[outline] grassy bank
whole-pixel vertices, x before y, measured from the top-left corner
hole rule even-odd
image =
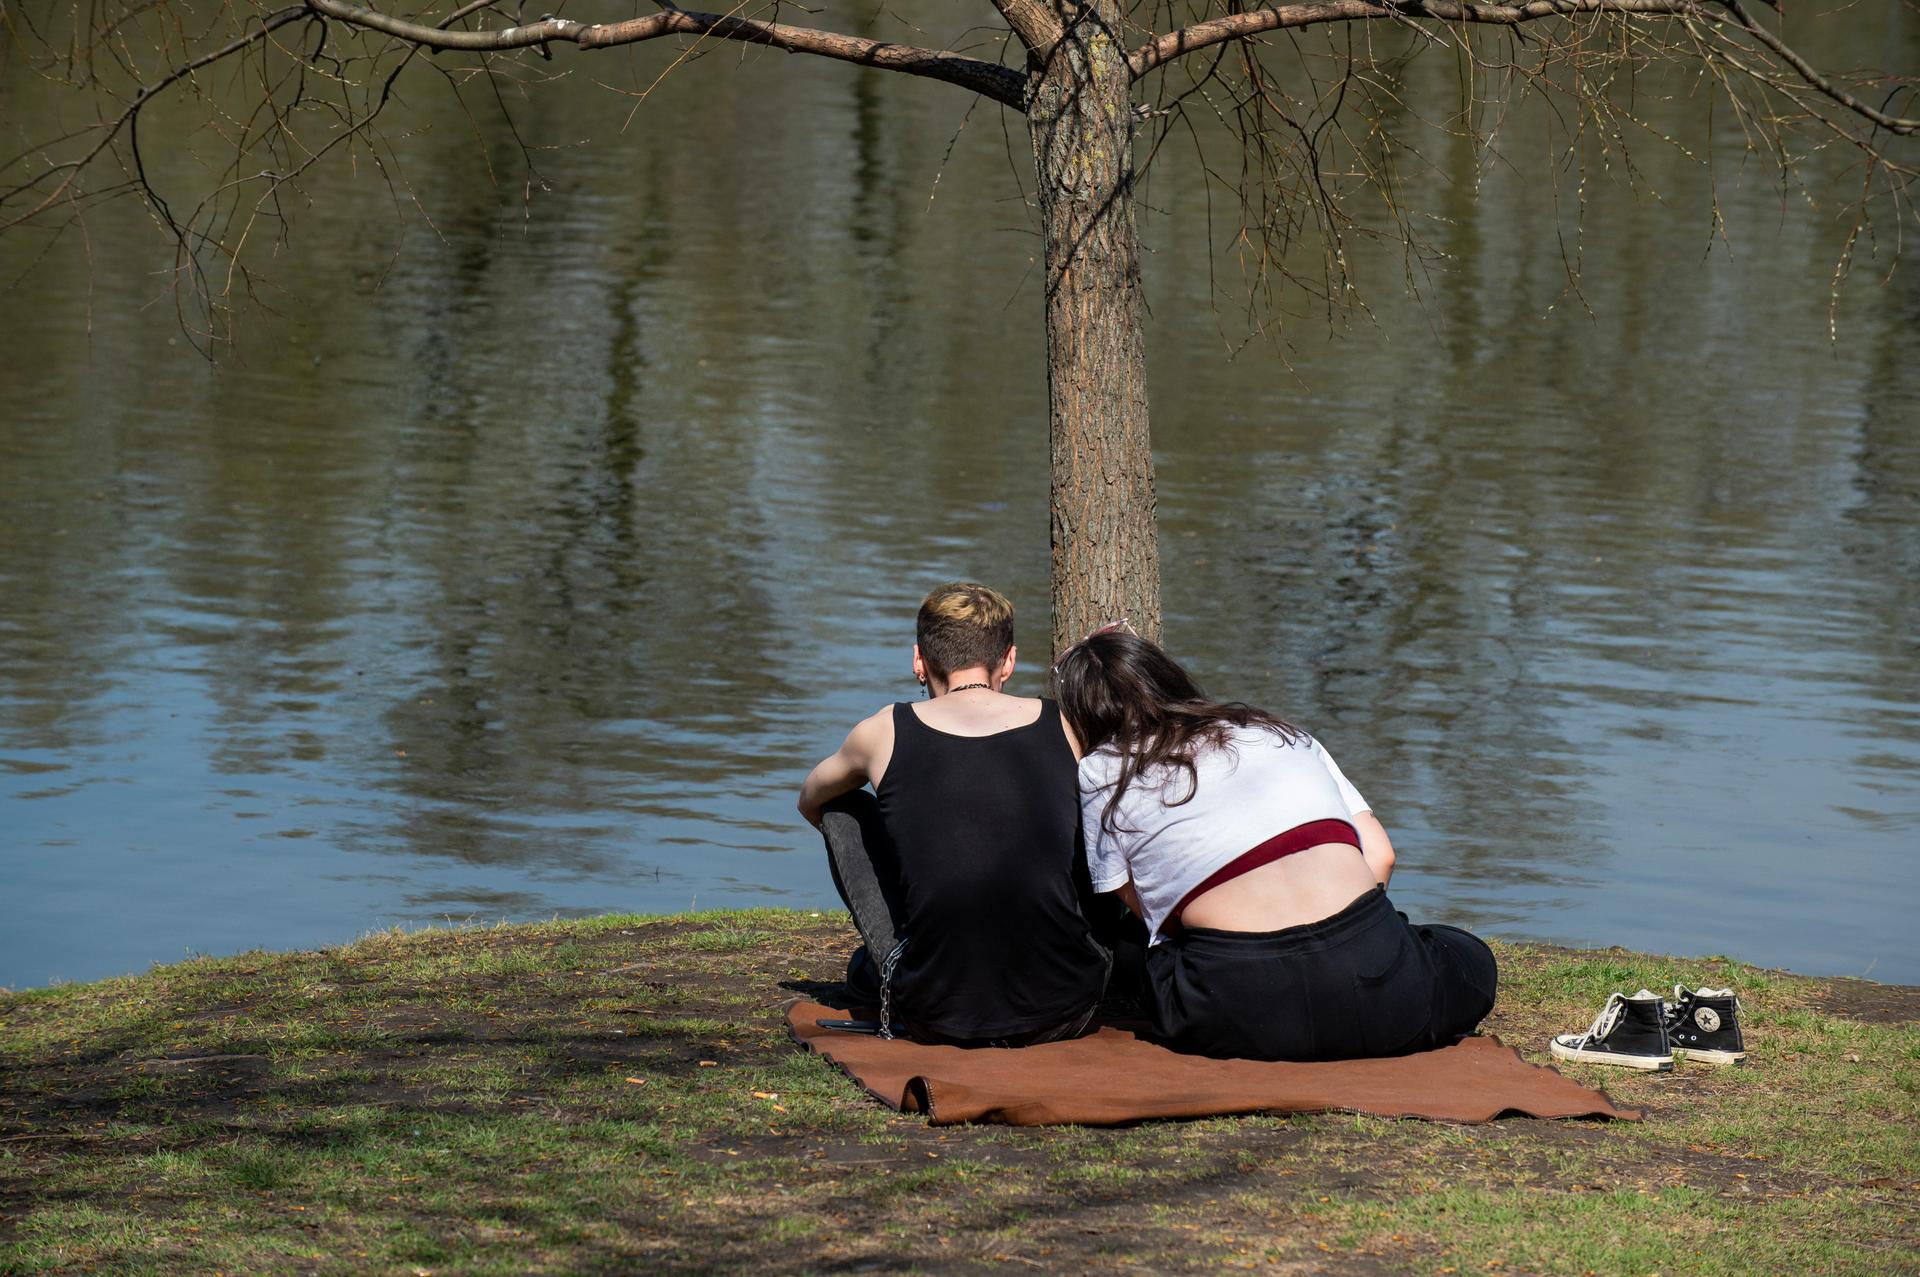
[[[1883,1273],[1920,1271],[1919,990],[1801,978],[1725,962],[1499,945],[1505,988],[1490,1029],[1540,1061],[1549,1032],[1583,1026],[1608,990],[1729,982],[1743,994],[1752,1064],[1739,1070],[1687,1068],[1666,1077],[1595,1068],[1569,1070],[1650,1114],[1644,1123],[1508,1121],[1478,1128],[1344,1116],[1163,1123],[1128,1129],[940,1129],[887,1112],[785,1038],[783,1004],[836,978],[851,937],[843,916],[761,911],[386,935],[322,952],[190,961],[138,977],[0,996],[0,1272],[574,1272],[962,1270],[988,1266],[1157,1271],[1232,1267],[1342,1273]]]

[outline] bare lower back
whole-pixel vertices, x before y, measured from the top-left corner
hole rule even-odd
[[[1357,847],[1343,843],[1325,843],[1265,864],[1207,891],[1189,903],[1179,919],[1184,925],[1230,931],[1267,932],[1318,921],[1335,915],[1378,884]]]

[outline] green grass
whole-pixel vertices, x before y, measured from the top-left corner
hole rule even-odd
[[[694,952],[723,953],[744,953],[756,951],[770,939],[770,933],[752,927],[723,923],[713,927],[689,933],[679,941],[679,947]]]
[[[1501,945],[1502,1003],[1488,1027],[1540,1062],[1550,1032],[1583,1025],[1609,990],[1729,982],[1742,992],[1753,1064],[1654,1077],[1584,1065],[1566,1071],[1650,1112],[1644,1123],[1508,1121],[1475,1128],[1344,1115],[1154,1123],[1128,1129],[937,1128],[887,1111],[785,1037],[781,981],[834,979],[853,940],[843,916],[760,910],[663,918],[625,916],[507,928],[383,933],[335,950],[194,960],[131,978],[0,996],[0,1272],[464,1273],[1019,1268],[1152,1272],[1232,1268],[1335,1273],[1918,1273],[1920,994],[1894,989],[1857,1016],[1842,1011],[1875,987],[1798,978],[1729,961]]]

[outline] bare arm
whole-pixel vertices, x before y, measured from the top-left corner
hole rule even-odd
[[[816,827],[820,825],[825,804],[870,782],[877,761],[890,751],[890,709],[885,709],[857,724],[837,751],[820,762],[810,771],[802,785],[797,805],[801,814]]]
[[[1395,861],[1395,854],[1386,831],[1370,810],[1351,815],[1350,819],[1360,837],[1362,854],[1369,868],[1383,888],[1388,884]]]

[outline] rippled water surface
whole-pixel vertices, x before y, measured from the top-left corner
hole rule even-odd
[[[432,224],[396,221],[388,188],[366,173],[324,180],[267,271],[273,314],[250,310],[239,354],[210,367],[178,340],[158,249],[133,208],[104,212],[8,293],[0,444],[0,986],[94,977],[198,952],[324,944],[397,923],[835,900],[817,841],[791,811],[799,776],[860,714],[907,694],[911,611],[928,585],[958,575],[999,582],[1021,609],[1025,691],[1039,691],[1047,595],[1045,388],[1020,131],[954,89],[772,55],[689,66],[621,132],[629,102],[575,80],[515,106],[551,189],[524,207],[511,136],[420,89],[406,177]],[[1737,137],[1698,141],[1719,160],[1728,239],[1713,238],[1705,175],[1676,153],[1640,153],[1657,199],[1596,177],[1580,241],[1581,293],[1566,294],[1567,197],[1519,162],[1470,191],[1471,154],[1439,138],[1416,185],[1445,257],[1407,274],[1390,250],[1361,256],[1371,314],[1338,329],[1304,316],[1284,353],[1226,350],[1245,329],[1224,254],[1211,295],[1204,203],[1189,159],[1169,150],[1146,190],[1151,369],[1170,645],[1217,691],[1276,707],[1320,734],[1396,835],[1401,907],[1508,936],[1734,956],[1804,970],[1920,982],[1920,487],[1920,272],[1855,271],[1828,336],[1828,289],[1845,226],[1741,170]],[[0,87],[0,119],[48,109],[25,81]],[[39,246],[0,241],[9,280]],[[1910,14],[1892,44],[1920,61]],[[187,182],[177,151],[156,180]]]

